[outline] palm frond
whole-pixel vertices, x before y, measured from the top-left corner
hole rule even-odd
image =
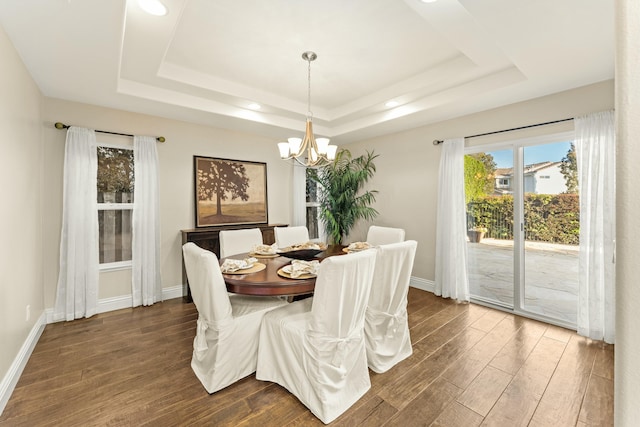
[[[373,160],[379,156],[370,151],[364,155],[354,158],[348,150],[344,149],[337,152],[335,161],[321,169],[312,179],[320,185],[319,200],[321,207],[321,217],[330,241],[335,244],[340,244],[343,238],[360,219],[371,220],[377,216],[378,212],[369,205],[375,202],[376,190],[369,190],[360,194],[366,183],[377,172]]]

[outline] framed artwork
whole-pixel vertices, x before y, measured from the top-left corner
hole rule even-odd
[[[195,221],[196,227],[201,227],[240,224],[253,224],[268,223],[267,192],[267,180],[266,163],[194,156],[195,202]]]

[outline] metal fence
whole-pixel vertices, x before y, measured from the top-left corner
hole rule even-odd
[[[548,196],[541,204],[541,196],[525,197],[525,240],[576,245],[579,244],[579,207],[577,195],[563,195]],[[467,203],[467,227],[470,231],[475,227],[486,227],[485,237],[497,239],[513,240],[514,236],[513,229],[513,203],[503,203],[499,204],[491,203],[480,200]]]
[[[471,202],[467,204],[467,229],[471,229],[475,227],[486,227],[485,237],[498,239],[513,240],[513,213],[509,216],[504,212],[487,203],[481,202]]]

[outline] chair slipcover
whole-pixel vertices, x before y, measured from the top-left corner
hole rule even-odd
[[[365,318],[365,335],[368,365],[374,372],[381,373],[385,372],[412,354],[412,350],[407,317],[407,294],[417,246],[417,242],[413,240],[403,242],[379,246],[376,261],[375,272]]]
[[[292,227],[274,227],[275,240],[278,248],[284,248],[296,244],[305,243],[309,241],[309,234],[308,230],[306,226],[296,226]]]
[[[371,245],[376,246],[402,242],[405,240],[405,229],[376,226],[373,225],[369,228],[366,241]]]
[[[263,239],[261,231],[259,228],[250,228],[252,229],[228,230],[222,230],[219,232],[220,252],[220,258],[225,258],[229,256],[241,253],[246,253],[250,251],[254,245],[259,245],[263,244]]]
[[[349,408],[369,390],[371,385],[367,366],[363,327],[365,311],[369,295],[375,264],[376,250],[367,250],[358,253],[324,259],[319,268],[314,297],[293,303],[269,313],[264,317],[261,332],[256,379],[277,382],[292,393],[324,423],[329,423]]]
[[[202,249],[190,241],[183,246],[184,261],[194,303],[198,311],[197,328],[191,365],[194,372],[207,391],[213,393],[254,372],[256,368],[259,332],[263,315],[270,310],[287,303],[281,299],[272,297],[256,297],[228,294],[220,269],[217,257],[212,252]]]

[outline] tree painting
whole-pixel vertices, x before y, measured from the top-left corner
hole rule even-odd
[[[195,157],[196,185],[196,222],[198,226],[207,225],[253,223],[267,222],[266,195],[266,164],[261,163],[199,157]]]
[[[249,184],[245,166],[243,164],[229,161],[213,161],[209,163],[208,170],[199,169],[199,199],[204,200],[211,199],[215,195],[217,210],[216,215],[222,215],[222,201],[226,200],[230,197],[233,199],[239,198],[244,201],[248,200],[247,188]]]

